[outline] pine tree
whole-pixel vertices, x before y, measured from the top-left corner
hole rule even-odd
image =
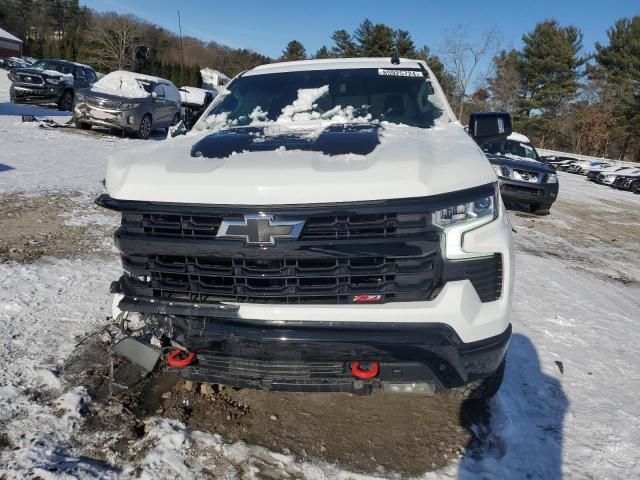
[[[287,45],[285,49],[284,49],[280,58],[281,61],[288,61],[303,60],[307,58],[305,49],[301,42],[295,40],[291,40]]]
[[[578,56],[582,46],[582,34],[575,26],[561,27],[556,20],[548,20],[537,24],[533,31],[523,36],[524,47],[521,56],[521,69],[523,77],[524,96],[520,103],[524,117],[520,123],[528,132],[537,134],[539,145],[544,146],[547,139],[552,143],[557,142],[560,134],[561,116],[566,113],[571,101],[576,98],[579,85],[579,80],[582,74],[580,67],[586,62],[585,58]]]
[[[379,24],[371,25],[370,20],[365,20],[356,32],[355,36],[358,40],[360,52],[362,56],[369,57],[390,57],[394,52],[394,33],[391,28],[383,24]]]
[[[314,54],[313,58],[318,59],[324,59],[333,57],[332,52],[325,46],[323,46]]]
[[[368,19],[365,19],[356,30],[354,33],[354,38],[357,46],[358,52],[360,56],[365,56],[370,47],[370,40],[373,32],[374,26],[372,22]]]
[[[596,42],[596,61],[608,79],[616,86],[619,93],[616,99],[620,107],[613,110],[618,126],[626,132],[621,153],[624,158],[630,148],[635,149],[634,159],[640,162],[640,16],[636,16],[631,19],[619,19],[608,32],[609,45],[604,46]]]
[[[417,54],[416,48],[414,43],[409,32],[405,30],[399,29],[394,32],[394,45],[397,52],[400,57],[411,58],[416,58]]]
[[[359,54],[358,49],[351,35],[345,30],[336,30],[331,37],[334,42],[334,45],[331,50],[332,55],[341,58],[346,58],[357,57]]]

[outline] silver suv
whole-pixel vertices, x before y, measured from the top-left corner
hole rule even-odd
[[[172,82],[156,77],[124,71],[116,71],[107,75],[94,84],[92,88],[82,90],[76,94],[73,116],[77,128],[90,129],[93,125],[120,129],[126,132],[135,134],[142,139],[146,139],[154,129],[167,128],[177,124],[181,117],[181,101],[179,91]]]

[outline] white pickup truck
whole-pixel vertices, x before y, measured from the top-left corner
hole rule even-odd
[[[456,119],[434,75],[425,62],[407,59],[360,58],[304,61],[264,65],[236,76],[212,103],[191,132],[142,150],[119,153],[109,160],[105,193],[96,202],[123,215],[115,237],[125,272],[112,286],[115,316],[134,311],[145,319],[145,327],[118,343],[115,350],[147,368],[173,368],[187,379],[239,387],[290,391],[405,392],[433,393],[445,389],[460,397],[491,398],[501,384],[511,332],[510,318],[514,269],[511,227],[501,201],[497,176],[478,145],[510,135],[512,119],[505,113],[472,114],[468,134]]]

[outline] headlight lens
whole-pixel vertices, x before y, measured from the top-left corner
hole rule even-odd
[[[495,194],[480,198],[471,202],[463,203],[442,209],[435,212],[433,218],[433,223],[438,226],[445,229],[450,226],[471,222],[475,224],[479,219],[483,223],[491,220],[497,216],[496,199]]]
[[[47,78],[46,81],[47,83],[55,85],[59,84],[62,80],[60,78],[54,79],[56,78]]]
[[[124,110],[128,110],[138,108],[140,105],[140,103],[124,103],[120,105],[120,109]]]
[[[443,230],[443,248],[446,258],[455,259],[481,257],[494,254],[467,252],[463,249],[464,234],[496,219],[499,215],[500,198],[499,185],[496,183],[492,194],[481,197],[469,202],[462,203],[441,209],[433,213],[432,223]]]
[[[548,174],[546,178],[546,183],[557,183],[557,174]]]
[[[500,165],[491,164],[495,172],[498,176],[503,176],[502,171],[502,169]]]

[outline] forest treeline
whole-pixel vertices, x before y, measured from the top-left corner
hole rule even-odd
[[[24,40],[24,54],[37,58],[63,58],[90,64],[103,73],[119,69],[127,69],[168,78],[178,85],[200,85],[200,67],[212,67],[231,77],[242,71],[267,62],[319,58],[399,55],[426,60],[445,90],[457,116],[465,123],[470,111],[489,110],[509,111],[513,116],[516,130],[529,136],[538,147],[640,162],[640,16],[619,19],[608,31],[607,42],[583,46],[583,36],[578,26],[560,24],[554,20],[541,21],[522,36],[522,48],[502,50],[499,32],[492,30],[473,40],[465,28],[444,32],[439,45],[417,46],[409,31],[365,20],[354,31],[338,30],[331,35],[329,43],[314,52],[307,52],[301,41],[293,40],[286,45],[280,58],[273,59],[252,50],[237,49],[191,37],[184,37],[182,50],[178,35],[134,16],[98,12],[80,6],[78,0],[0,0],[0,26]]]

